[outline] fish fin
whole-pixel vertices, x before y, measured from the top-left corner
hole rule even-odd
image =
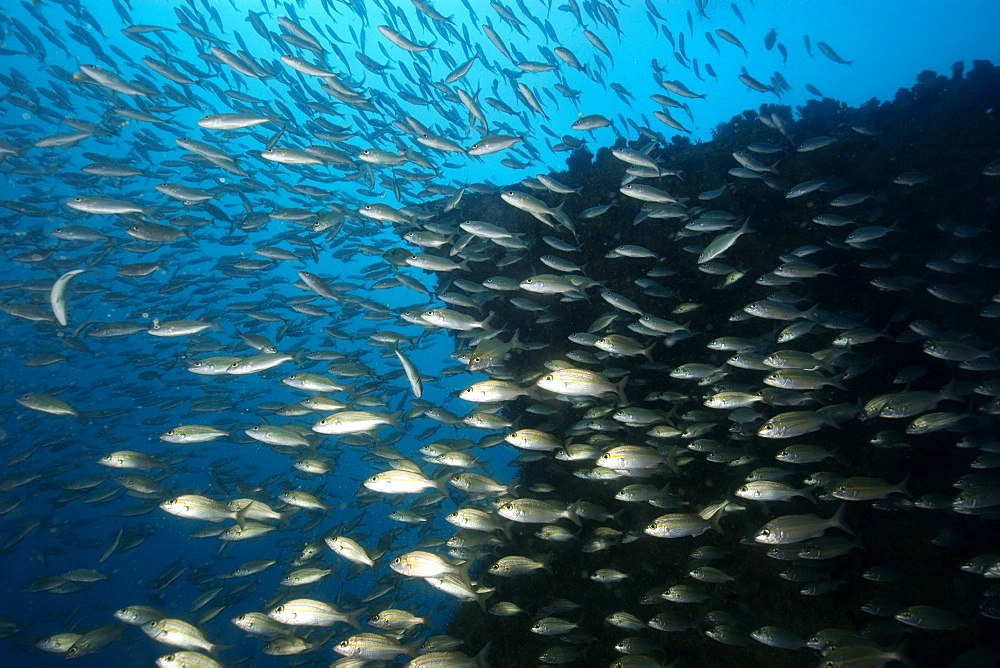
[[[913,496],[912,495],[907,488],[907,484],[910,479],[910,473],[908,472],[900,483],[896,487],[897,491],[912,500]]]
[[[496,589],[488,588],[482,590],[474,589],[473,590],[477,602],[483,612],[486,612],[486,601],[492,596]]]
[[[628,405],[628,400],[624,390],[629,377],[630,376],[626,375],[616,384],[615,389],[620,401],[620,406],[624,406]]]
[[[845,376],[847,372],[845,371],[830,379],[832,381],[830,385],[837,388],[837,389],[846,390],[846,386],[843,386],[841,382]]]
[[[242,531],[245,527],[246,523],[246,516],[253,503],[246,503],[240,510],[236,512],[234,518],[237,524]]]
[[[219,654],[224,651],[232,648],[234,646],[227,645],[215,644],[209,643],[210,646],[208,650],[208,654],[213,657]]]
[[[842,502],[836,513],[830,520],[836,528],[839,528],[855,537],[856,533],[845,523],[844,518],[847,506],[847,502]]]
[[[489,668],[490,664],[488,658],[488,654],[491,648],[493,640],[489,640],[477,654],[473,658],[476,668]]]
[[[567,518],[571,520],[575,524],[578,526],[582,526],[582,523],[580,517],[577,513],[577,511],[583,499],[580,499],[572,504],[567,510]]]
[[[354,628],[358,630],[362,630],[362,626],[358,620],[357,616],[360,611],[353,611],[349,613],[344,613],[344,622],[348,624]]]
[[[450,496],[447,484],[458,472],[454,472],[447,473],[441,477],[433,481],[434,486],[446,497],[450,498]]]

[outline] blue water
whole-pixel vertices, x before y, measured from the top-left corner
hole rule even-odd
[[[278,582],[303,546],[363,514],[355,534],[372,550],[385,530],[401,528],[389,552],[412,550],[421,529],[387,519],[393,507],[379,501],[359,507],[354,495],[362,480],[388,466],[362,459],[363,447],[330,447],[337,469],[326,477],[292,476],[290,459],[242,436],[242,430],[265,420],[308,425],[313,418],[280,418],[257,407],[265,401],[292,403],[306,396],[278,383],[293,365],[260,375],[215,378],[186,372],[189,362],[215,354],[252,355],[242,345],[223,352],[191,351],[186,338],[155,338],[142,333],[107,339],[79,335],[84,351],[63,344],[83,323],[196,319],[221,323],[206,335],[230,347],[238,331],[267,336],[284,351],[335,350],[372,368],[373,378],[348,379],[361,384],[400,369],[390,350],[370,345],[368,335],[385,329],[416,338],[422,329],[400,322],[366,320],[363,312],[321,301],[333,317],[317,319],[280,309],[284,323],[256,321],[226,306],[276,297],[263,310],[278,311],[285,300],[306,294],[292,285],[302,269],[357,286],[350,293],[398,309],[428,309],[429,298],[402,287],[374,291],[368,270],[388,265],[357,245],[414,248],[355,213],[332,243],[316,237],[320,262],[279,237],[304,228],[277,219],[244,236],[197,204],[185,208],[152,188],[163,181],[199,188],[226,188],[213,204],[237,222],[245,214],[240,189],[261,209],[339,205],[350,211],[377,201],[396,207],[415,205],[421,182],[403,183],[397,200],[388,168],[373,167],[370,182],[343,178],[348,172],[312,166],[303,173],[249,156],[276,131],[274,126],[233,131],[223,145],[267,191],[246,188],[236,175],[208,167],[192,168],[175,137],[215,140],[220,134],[196,127],[202,115],[230,112],[218,92],[231,88],[264,101],[261,109],[282,116],[277,100],[293,113],[279,146],[306,145],[318,125],[290,96],[286,83],[254,79],[200,58],[210,46],[179,31],[173,2],[134,2],[130,23],[171,27],[162,44],[174,65],[183,60],[210,77],[184,88],[198,99],[186,108],[165,97],[118,96],[118,104],[177,107],[158,111],[160,125],[109,114],[108,90],[59,77],[89,63],[159,87],[182,88],[148,69],[140,59],[160,56],[123,36],[125,24],[112,3],[26,2],[3,9],[0,73],[18,82],[3,105],[3,140],[19,153],[5,151],[0,168],[0,199],[40,207],[42,216],[3,209],[1,299],[48,309],[49,280],[74,268],[88,269],[71,283],[67,327],[3,315],[0,461],[16,460],[0,478],[37,474],[38,478],[0,493],[0,500],[24,499],[0,518],[0,543],[37,524],[25,537],[0,553],[1,664],[52,665],[63,659],[30,649],[33,642],[50,634],[112,623],[116,608],[146,603],[192,622],[204,611],[187,612],[203,589],[249,582],[248,588],[208,604],[226,607],[203,627],[227,664],[248,656],[257,665],[285,665],[289,660],[261,655],[261,638],[246,638],[228,619],[301,594],[351,606],[375,584],[371,573],[345,581],[347,566],[325,548],[319,562],[339,569],[319,585],[277,596]],[[616,15],[620,32],[583,13],[585,27],[597,34],[613,54],[613,61],[593,48],[564,4],[524,2],[536,19],[550,24],[560,40],[552,43],[517,5],[525,35],[515,31],[485,2],[448,2],[433,4],[470,43],[432,32],[411,3],[364,3],[365,21],[346,3],[210,3],[216,21],[201,2],[177,5],[235,52],[241,36],[253,57],[290,72],[245,17],[253,10],[275,34],[282,31],[276,17],[293,16],[325,45],[335,36],[346,61],[328,50],[325,64],[368,94],[394,97],[402,87],[433,100],[452,116],[446,121],[432,106],[378,103],[377,113],[354,110],[321,91],[314,76],[285,79],[338,113],[315,115],[357,133],[338,147],[345,150],[410,148],[430,157],[440,173],[434,182],[457,187],[475,183],[512,184],[525,177],[563,170],[568,152],[551,149],[566,134],[595,151],[621,137],[639,137],[627,119],[669,137],[677,133],[653,117],[652,94],[671,95],[654,81],[652,60],[703,98],[686,100],[691,111],[670,110],[692,141],[709,142],[717,125],[766,102],[798,107],[814,97],[804,85],[853,107],[872,99],[889,100],[925,69],[947,74],[956,61],[1000,60],[995,26],[1000,25],[1000,6],[990,2],[737,2],[745,23],[723,2],[708,2],[707,17],[697,15],[695,2],[652,2],[663,19],[651,24],[643,2],[605,3]],[[96,459],[114,450],[135,450],[172,461],[161,498],[195,490],[217,499],[242,497],[235,483],[258,484],[272,476],[317,494],[332,509],[317,527],[302,531],[310,515],[299,511],[282,531],[219,549],[218,538],[192,539],[188,534],[205,523],[173,517],[154,507],[146,514],[123,518],[122,511],[151,500],[131,498],[124,489],[96,503],[67,496],[66,485],[82,476],[107,475],[98,490],[114,489],[119,471],[100,466]],[[441,53],[463,63],[478,47],[502,77],[479,62],[455,86],[476,94],[492,126],[499,121],[530,144],[480,158],[430,150],[393,127],[393,106],[467,148],[479,139],[464,107],[429,86],[419,93],[412,80],[416,60],[436,82],[453,70]],[[186,239],[141,253],[128,250],[130,239],[115,216],[79,214],[64,203],[80,196],[122,199],[208,219]],[[459,364],[447,333],[430,333],[408,354],[426,377],[424,399],[462,416],[471,408],[453,395],[484,375],[441,376],[441,369]],[[519,73],[482,33],[484,22],[528,61],[545,61],[544,49],[566,46],[603,84],[557,60],[558,72],[520,73],[542,106],[545,118],[517,98],[509,74]],[[146,665],[169,650],[130,626],[116,643],[77,662],[81,665]],[[440,634],[453,601],[419,582],[407,582],[380,602],[431,614]],[[277,245],[306,256],[249,277],[227,276],[215,266],[220,258],[255,258],[254,247]],[[23,592],[25,582],[77,568],[96,568],[109,577],[66,594]],[[236,437],[198,445],[169,445],[158,434],[190,422],[233,428]],[[37,148],[35,140],[72,129],[58,120],[67,116],[114,129],[69,147]],[[15,398],[41,392],[59,395],[83,414],[79,420],[27,410]],[[435,48],[415,56],[390,43],[378,31],[388,9],[406,18],[399,31]],[[148,176],[93,178],[82,174],[89,153],[136,165]],[[69,224],[96,227],[112,238],[111,243],[78,246],[50,237],[52,230]],[[511,447],[474,451],[489,462],[489,474],[506,483],[514,477]],[[273,557],[280,563],[253,578],[211,581],[247,560]],[[750,90],[737,79],[742,69],[765,84],[777,70],[792,87],[781,96]],[[436,423],[416,417],[393,447],[419,463],[417,435]],[[389,410],[408,409],[409,386],[398,376],[381,385]],[[118,265],[159,260],[164,266],[148,276],[126,280],[114,274]],[[146,538],[135,548],[98,561],[121,529]],[[677,62],[661,25],[684,42],[689,64],[698,61],[700,78]],[[584,133],[569,128],[579,116],[600,113],[613,125]],[[433,438],[482,438],[487,432],[441,425]],[[186,570],[158,593],[147,585],[177,563]],[[703,35],[725,28],[741,40],[748,54],[715,35],[718,53]],[[382,77],[366,70],[353,55],[357,50],[390,67]],[[454,505],[447,500],[434,518],[434,535],[446,537],[455,530],[441,519]],[[328,192],[317,199],[291,193],[282,183],[314,185]],[[37,248],[54,250],[46,262],[27,262],[14,256]],[[67,358],[50,366],[26,366],[26,360],[49,352]],[[764,35],[773,27],[789,56],[764,48]],[[196,402],[213,395],[230,405],[202,414]],[[819,53],[816,43],[825,42],[852,65],[838,64]],[[206,473],[211,462],[228,457],[225,481]],[[403,268],[433,292],[437,279],[425,271]],[[494,94],[518,113],[502,114],[483,101]],[[39,39],[44,53],[18,35],[14,20]],[[551,87],[560,81],[580,92],[575,103]],[[306,658],[324,665],[335,657],[328,646]],[[608,86],[617,82],[635,97],[627,105]],[[258,497],[276,506],[279,488],[273,484]],[[531,163],[519,171],[500,164],[504,157]],[[353,340],[331,338],[323,326],[349,333]],[[159,290],[179,280],[187,285],[174,293]],[[101,53],[84,44],[75,29],[91,38]]]

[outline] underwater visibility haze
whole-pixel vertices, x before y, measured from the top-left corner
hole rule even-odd
[[[0,11],[0,463],[0,666],[261,666],[995,666],[1000,664],[1000,159],[1000,6],[990,2],[546,0],[251,0],[43,0],[6,3]]]

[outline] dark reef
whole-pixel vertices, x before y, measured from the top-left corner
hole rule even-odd
[[[917,364],[927,370],[909,389],[953,388],[967,403],[970,419],[958,430],[901,437],[901,448],[874,447],[869,441],[883,429],[903,430],[908,421],[854,420],[800,438],[767,442],[720,412],[710,438],[734,444],[756,460],[738,468],[708,462],[696,452],[679,473],[608,483],[585,481],[570,474],[593,464],[542,459],[521,465],[520,490],[545,482],[556,491],[534,496],[572,502],[582,498],[620,514],[602,523],[639,537],[590,554],[580,551],[581,541],[555,545],[532,536],[538,525],[514,525],[512,542],[481,561],[480,583],[497,589],[491,601],[518,602],[529,615],[496,618],[467,603],[451,621],[450,632],[478,647],[490,642],[492,665],[531,665],[559,639],[529,632],[547,600],[568,599],[580,607],[556,614],[579,624],[577,664],[606,665],[618,657],[613,644],[630,635],[659,642],[654,657],[687,665],[798,666],[818,660],[813,650],[779,651],[746,638],[745,646],[724,645],[705,636],[705,613],[719,609],[737,617],[744,632],[765,624],[785,627],[806,638],[825,627],[855,630],[888,647],[908,636],[906,651],[918,666],[943,666],[967,650],[996,642],[999,592],[982,577],[958,569],[967,558],[1000,549],[995,514],[971,515],[916,508],[878,509],[870,502],[848,503],[847,520],[864,548],[818,564],[824,576],[842,583],[822,596],[800,596],[800,584],[777,577],[790,563],[768,557],[752,533],[771,516],[814,512],[827,518],[841,502],[754,504],[722,518],[720,528],[698,537],[668,540],[642,535],[642,529],[665,509],[614,500],[615,491],[628,482],[666,483],[690,512],[732,494],[752,467],[774,465],[773,453],[793,442],[807,441],[837,451],[838,459],[796,468],[795,482],[817,470],[898,481],[906,475],[913,499],[929,493],[954,497],[953,482],[967,472],[977,450],[955,446],[965,433],[995,434],[995,420],[971,389],[984,375],[927,355],[908,323],[927,319],[970,344],[990,349],[997,345],[996,319],[976,316],[1000,285],[998,179],[982,173],[1000,149],[1000,69],[978,60],[969,72],[948,78],[926,72],[889,102],[872,100],[856,109],[830,99],[808,101],[793,121],[790,108],[769,103],[720,125],[709,143],[676,140],[650,153],[664,167],[684,174],[643,181],[697,204],[749,217],[751,229],[722,260],[747,274],[730,287],[720,288],[723,278],[698,271],[695,254],[714,234],[685,238],[681,219],[635,221],[641,203],[618,193],[626,167],[604,147],[593,156],[581,149],[567,159],[569,170],[552,175],[580,195],[532,194],[562,208],[576,222],[580,252],[571,256],[591,278],[637,302],[645,312],[669,319],[678,302],[700,303],[701,308],[675,319],[690,323],[695,336],[655,348],[652,363],[640,357],[614,358],[605,363],[630,373],[626,392],[632,405],[668,410],[677,424],[685,412],[699,409],[710,388],[667,376],[670,370],[687,361],[722,365],[729,354],[704,347],[716,336],[771,337],[787,323],[757,318],[731,323],[730,316],[776,289],[796,291],[804,308],[817,304],[825,311],[852,317],[886,336],[847,351],[855,375],[817,395],[825,403],[860,405],[877,394],[905,389],[892,383],[896,373]],[[506,367],[512,378],[533,379],[546,363],[577,347],[566,338],[611,309],[592,289],[589,301],[562,302],[555,296],[530,295],[556,317],[543,323],[498,298],[475,317],[494,312],[491,324],[547,346],[538,351],[514,351]],[[499,270],[493,262],[473,262],[468,279],[478,282],[499,273],[519,279],[550,271],[536,257],[552,252],[539,237],[555,233],[527,214],[498,203],[498,195],[467,195],[445,221],[483,220],[524,234],[530,250],[523,261]],[[687,582],[693,548],[708,544],[724,548],[729,555],[712,564],[737,577],[734,582],[705,586],[712,598],[698,605],[638,603],[649,588]],[[842,193],[870,193],[873,197],[845,212],[863,225],[894,226],[871,250],[842,243],[851,228],[816,226],[813,215],[832,211],[826,203]],[[890,601],[890,610],[922,603],[954,611],[969,624],[955,631],[921,631],[860,610],[871,599]],[[837,271],[774,289],[753,283],[781,263],[779,256],[806,244],[820,247],[817,263]],[[785,144],[771,180],[731,178],[726,172],[737,166],[730,154],[754,142]],[[684,632],[626,631],[606,624],[605,616],[621,609],[646,620],[663,610],[679,610],[693,621]],[[504,409],[514,424],[564,434],[583,414],[563,403],[553,415],[539,416],[523,410],[536,399],[525,399]],[[493,577],[484,571],[497,558],[510,554],[545,556],[550,570],[512,578]],[[804,154],[757,118],[778,114],[796,143],[823,134],[838,140],[831,146]],[[648,297],[633,282],[659,263],[676,273],[660,280],[675,296],[667,300]],[[930,273],[925,262],[969,253],[976,259],[953,275]],[[620,244],[639,244],[656,252],[662,259],[606,259],[604,255]],[[813,351],[828,345],[837,333],[819,326],[789,346]],[[973,303],[950,303],[926,293],[928,283],[956,285]],[[904,576],[892,584],[867,581],[860,574],[875,565],[891,566]],[[820,177],[831,185],[801,198],[786,199],[785,188]],[[878,290],[869,281],[883,276],[916,278],[908,290]],[[623,582],[602,585],[587,578],[598,568],[613,568],[629,575]],[[725,382],[758,386],[762,372],[731,368]],[[912,186],[893,184],[893,179],[914,169],[932,178]],[[616,206],[598,219],[580,219],[580,211],[612,202]],[[687,398],[670,404],[643,399],[656,392],[677,392]],[[629,428],[615,435],[623,442],[642,443],[645,429]],[[715,201],[698,202],[698,194],[730,184]],[[953,233],[956,223],[981,228],[972,238]],[[597,524],[584,518],[581,539]],[[874,135],[852,130],[861,124],[876,129]],[[645,140],[628,144],[642,150]]]

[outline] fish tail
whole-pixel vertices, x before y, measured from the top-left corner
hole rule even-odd
[[[846,510],[848,504],[843,501],[834,516],[831,518],[832,526],[839,528],[855,537],[856,534],[844,521]]]
[[[628,400],[626,395],[624,389],[628,380],[628,376],[625,376],[616,384],[615,389],[620,401],[620,405],[624,406],[628,404]]]

